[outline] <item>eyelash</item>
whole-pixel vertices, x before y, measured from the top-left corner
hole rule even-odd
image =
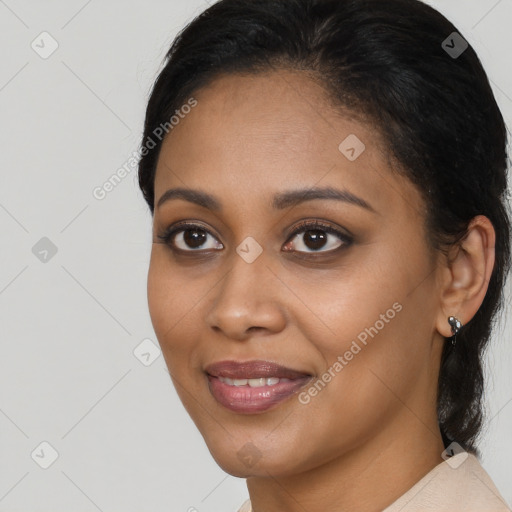
[[[329,254],[345,249],[353,243],[353,238],[349,235],[342,232],[329,225],[317,220],[312,221],[306,221],[297,226],[293,232],[288,237],[285,245],[291,241],[299,233],[316,230],[331,234],[337,237],[343,242],[340,246],[330,250],[324,251],[314,251],[310,252],[298,251],[285,251],[288,252],[297,252],[302,255]],[[194,249],[186,250],[176,248],[171,244],[172,240],[175,235],[188,229],[194,229],[203,231],[216,239],[216,236],[206,228],[198,224],[184,222],[167,228],[163,233],[156,236],[159,240],[169,246],[174,252],[187,253],[199,253],[204,252],[199,249],[195,250]],[[215,251],[218,249],[211,249]]]

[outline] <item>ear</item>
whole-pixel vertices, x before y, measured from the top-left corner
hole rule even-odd
[[[451,337],[452,333],[448,320],[449,315],[456,317],[463,325],[469,322],[477,312],[483,301],[487,291],[495,260],[495,231],[493,225],[487,217],[480,215],[473,218],[468,227],[468,233],[462,241],[451,248],[444,262],[444,267],[441,272],[441,305],[436,323],[436,328],[443,337]]]

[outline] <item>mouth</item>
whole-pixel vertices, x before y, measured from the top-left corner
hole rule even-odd
[[[230,410],[238,413],[247,414],[261,413],[277,406],[295,394],[311,380],[312,374],[296,370],[267,361],[256,360],[247,362],[224,361],[207,366],[205,370],[209,383],[210,392],[219,403]]]

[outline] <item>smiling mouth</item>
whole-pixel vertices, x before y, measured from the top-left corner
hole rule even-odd
[[[231,411],[243,414],[261,413],[277,406],[295,394],[312,379],[312,375],[266,361],[258,360],[245,362],[225,361],[207,366],[205,371],[207,375],[210,392],[217,402]]]
[[[238,387],[244,386],[248,386],[254,388],[266,386],[272,386],[277,384],[281,382],[290,382],[292,379],[274,377],[264,378],[234,379],[219,376],[218,379],[225,384]]]

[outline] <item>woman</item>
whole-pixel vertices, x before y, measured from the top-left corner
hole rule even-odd
[[[148,301],[152,322],[177,392],[217,463],[229,474],[246,478],[250,497],[240,510],[259,512],[331,511],[510,510],[478,460],[477,440],[482,424],[482,355],[499,308],[510,261],[510,227],[506,199],[506,128],[477,55],[453,25],[434,9],[415,0],[221,0],[196,18],[175,39],[149,99],[139,171],[140,185],[153,217],[153,244],[148,279]]]

